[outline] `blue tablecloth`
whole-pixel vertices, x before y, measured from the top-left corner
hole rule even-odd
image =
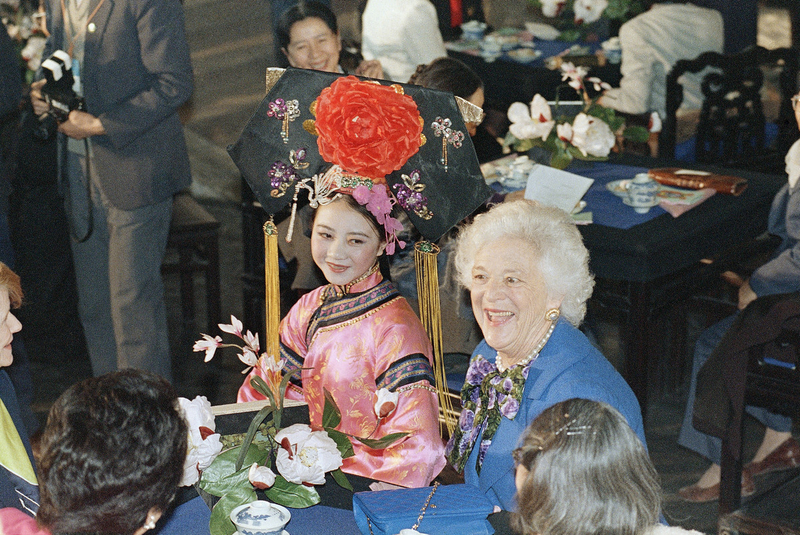
[[[326,534],[349,535],[360,535],[352,511],[319,505],[304,509],[290,509],[292,517],[285,530],[291,535],[317,535]],[[210,511],[201,497],[197,497],[176,507],[173,513],[169,516],[155,533],[159,535],[210,535],[209,528]]]
[[[592,212],[593,224],[622,229],[627,229],[648,221],[667,213],[664,209],[659,206],[652,207],[646,214],[639,214],[631,207],[625,205],[622,198],[610,192],[605,186],[610,182],[622,179],[631,179],[638,173],[646,173],[648,168],[601,162],[590,162],[575,160],[565,170],[581,176],[593,179],[594,182],[583,198],[587,205],[584,211]],[[490,185],[496,191],[506,193],[513,190],[504,188],[497,181]]]
[[[510,55],[506,51],[499,55],[497,59],[502,59],[507,61],[511,61],[533,67],[545,67],[545,61],[549,58],[563,53],[577,44],[574,42],[554,40],[546,40],[535,38],[531,42],[534,49],[540,51],[541,55],[535,59],[531,60],[524,60],[514,56]],[[481,56],[480,43],[477,41],[455,41],[444,44],[448,50],[449,50],[477,56]],[[591,55],[600,49],[599,43],[586,43],[582,42],[578,45],[589,48]],[[514,49],[528,48],[520,45]]]
[[[622,198],[612,193],[606,188],[606,184],[615,180],[624,179],[631,179],[638,173],[647,173],[647,168],[605,163],[594,163],[590,165],[580,162],[581,165],[574,165],[566,169],[571,172],[595,180],[595,181],[582,199],[587,203],[585,210],[593,213],[593,224],[622,229],[627,229],[650,220],[667,213],[664,209],[659,206],[652,207],[646,214],[639,214],[631,207],[624,204]]]

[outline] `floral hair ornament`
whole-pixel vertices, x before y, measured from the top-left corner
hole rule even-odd
[[[479,108],[458,102],[452,93],[406,84],[391,83],[317,71],[289,68],[284,71],[270,69],[267,74],[267,94],[245,127],[237,142],[227,150],[263,208],[270,215],[287,215],[295,210],[301,193],[308,194],[312,206],[323,204],[343,194],[350,194],[374,214],[385,229],[388,253],[403,246],[396,238],[401,224],[388,212],[395,203],[402,208],[425,241],[434,242],[486,201],[492,193],[483,179],[471,139],[466,134],[465,116],[470,122],[477,122],[483,113]],[[437,386],[441,392],[447,392],[441,361],[441,328],[438,310],[438,278],[425,276],[425,288],[419,288],[423,324],[433,342]],[[284,144],[283,123],[270,114],[279,98],[284,102],[298,101],[299,115],[293,119],[304,128],[294,128]],[[279,284],[267,282],[271,289],[267,291],[268,309],[279,308]],[[422,256],[432,267],[419,267],[417,271],[436,276],[435,247],[429,247],[430,253]],[[266,254],[268,262],[275,265],[274,271],[266,269],[277,282],[277,248]],[[278,320],[272,319],[267,328],[268,338],[277,338]],[[277,233],[270,230],[264,242],[274,239],[277,245]]]

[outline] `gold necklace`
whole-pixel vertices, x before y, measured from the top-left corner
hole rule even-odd
[[[427,498],[422,507],[419,515],[416,521],[411,528],[412,530],[416,531],[424,517],[427,510],[434,495],[440,484],[439,482],[435,482],[431,491]],[[367,517],[368,526],[370,533],[370,535],[374,535],[372,528],[371,522],[368,516]]]

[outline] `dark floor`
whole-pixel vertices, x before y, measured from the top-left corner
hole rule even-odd
[[[242,318],[242,247],[237,174],[223,148],[235,140],[248,117],[263,95],[263,71],[273,58],[267,1],[215,0],[185,0],[188,31],[195,73],[195,94],[182,113],[186,125],[195,182],[193,192],[220,222],[223,322],[232,314]],[[689,372],[676,361],[664,360],[658,368],[667,381],[654,378],[646,429],[649,450],[662,480],[665,496],[664,512],[668,522],[710,533],[716,532],[716,502],[702,505],[686,504],[675,495],[677,489],[694,481],[707,466],[704,460],[678,447],[676,441],[685,399],[685,376]],[[182,396],[206,395],[213,404],[234,402],[236,389],[241,382],[241,365],[233,352],[218,354],[211,363],[203,364],[202,355],[191,352],[192,342],[205,330],[204,289],[200,280],[196,286],[198,313],[195,328],[182,326],[180,315],[179,287],[177,276],[168,276],[166,282],[175,384]],[[34,356],[33,372],[37,390],[34,408],[43,418],[51,402],[68,386],[89,374],[87,360],[70,361]],[[589,322],[589,326],[603,352],[619,368],[619,319],[596,312]],[[689,325],[689,344],[683,356],[683,363],[688,362],[691,344],[707,318],[684,310],[663,319],[656,331],[662,354],[670,344],[671,324],[687,321]],[[749,426],[746,450],[751,454],[760,439],[760,430]],[[264,331],[262,327],[247,325],[248,329]]]

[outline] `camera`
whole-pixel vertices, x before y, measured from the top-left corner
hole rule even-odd
[[[72,71],[72,62],[70,56],[62,50],[57,50],[50,57],[43,61],[41,65],[46,82],[41,89],[42,96],[49,106],[48,112],[39,119],[39,123],[34,131],[35,137],[42,140],[47,140],[55,133],[59,124],[67,120],[70,112],[74,110],[86,111],[85,100],[76,94],[73,88],[74,78]]]

